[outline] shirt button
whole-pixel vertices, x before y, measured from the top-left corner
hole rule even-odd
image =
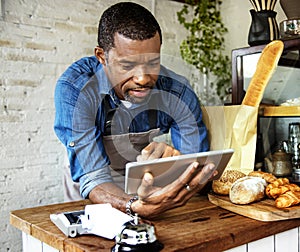
[[[73,141],[72,140],[69,144],[70,147],[74,147],[75,146],[75,142]]]

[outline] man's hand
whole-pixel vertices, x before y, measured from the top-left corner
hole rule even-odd
[[[192,163],[178,179],[164,187],[153,187],[154,179],[150,173],[145,173],[141,184],[137,193],[139,197],[139,200],[133,202],[131,206],[132,211],[146,218],[152,218],[157,216],[170,209],[184,205],[188,200],[203,188],[210,179],[217,175],[216,167],[213,163],[208,164],[201,169],[200,170],[198,162]],[[104,183],[97,186],[90,192],[89,197],[93,203],[98,203],[109,202],[116,208],[125,211],[125,205],[131,196],[126,194],[122,190],[112,183]],[[159,142],[152,142],[142,150],[141,154],[137,159],[138,161],[154,159],[164,157],[176,156],[180,155],[180,152],[167,144]]]
[[[171,146],[167,145],[166,143],[160,142],[152,142],[144,148],[141,152],[141,155],[137,156],[137,161],[142,161],[160,158],[165,157],[177,156],[180,155],[180,152]]]
[[[138,201],[133,202],[132,206],[132,210],[140,215],[148,218],[152,218],[160,214],[169,209],[184,205],[191,197],[199,191],[205,186],[209,179],[217,175],[217,171],[215,171],[215,165],[211,163],[206,165],[201,170],[197,168],[199,166],[198,162],[195,162],[190,165],[182,175],[176,180],[170,184],[162,188],[158,187],[153,187],[154,177],[149,173],[145,173],[143,180],[137,192],[139,197]]]

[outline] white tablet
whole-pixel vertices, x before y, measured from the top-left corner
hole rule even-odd
[[[227,149],[223,150],[220,150],[188,154],[173,157],[161,158],[153,160],[144,161],[138,162],[130,162],[126,164],[125,183],[125,192],[129,194],[134,194],[136,193],[145,172],[150,172],[154,177],[154,186],[162,187],[172,182],[178,178],[186,169],[189,165],[195,161],[199,162],[201,168],[206,164],[211,162],[215,164],[218,171],[218,175],[213,179],[218,179],[222,174],[228,163],[234,151],[233,149]]]

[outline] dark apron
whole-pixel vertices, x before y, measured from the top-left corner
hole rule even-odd
[[[103,136],[103,142],[106,153],[108,156],[111,163],[110,165],[111,175],[113,180],[115,184],[124,189],[125,183],[125,166],[127,162],[136,161],[136,157],[140,154],[141,150],[147,146],[151,141],[152,143],[154,137],[158,136],[160,132],[159,128],[149,130],[148,132],[132,133],[117,135],[110,135],[110,132],[106,133],[107,135]],[[64,177],[63,181],[64,191],[64,201],[70,201],[81,200],[82,198],[79,191],[79,183],[73,182],[70,172],[70,167],[68,162],[64,167]],[[105,101],[106,119],[106,124],[112,121],[113,114],[110,109],[107,108],[108,104]],[[149,115],[152,119],[150,123],[150,127],[153,128],[156,123],[156,111],[154,114],[152,109],[150,111],[151,115]],[[110,127],[106,127],[106,129]]]

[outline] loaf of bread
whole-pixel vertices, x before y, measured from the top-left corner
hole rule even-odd
[[[287,192],[281,195],[277,198],[276,198],[275,202],[275,206],[278,208],[284,208],[299,204],[300,202],[300,192],[291,191],[287,191]]]
[[[214,193],[222,195],[229,195],[229,191],[233,183],[240,178],[241,178],[247,175],[243,173],[243,172],[235,170],[225,170],[221,177],[217,180],[213,180],[212,185],[212,189]]]
[[[272,183],[277,179],[273,174],[261,171],[253,171],[249,173],[248,176],[260,177],[266,180],[267,183]]]
[[[263,178],[257,177],[246,176],[244,177],[239,179],[233,183],[230,190],[229,197],[232,203],[239,204],[247,204],[258,201],[264,198],[265,194],[265,190],[267,183]]]
[[[256,67],[256,70],[249,84],[249,86],[242,102],[243,105],[247,105],[251,106],[258,107],[262,99],[264,91],[268,83],[271,78],[280,58],[283,51],[284,45],[282,41],[278,40],[275,40],[266,45],[266,46],[263,50]]]

